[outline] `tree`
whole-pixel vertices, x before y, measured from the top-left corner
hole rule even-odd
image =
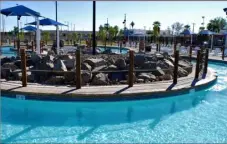
[[[167,35],[170,35],[171,34],[171,30],[169,26],[168,25],[166,32],[167,30]]]
[[[99,39],[104,43],[104,42],[106,39],[106,31],[103,29],[99,31],[98,34]]]
[[[70,32],[67,34],[68,44],[70,44],[70,41],[72,45],[72,34]]]
[[[153,22],[153,26],[157,25],[159,28],[161,25],[162,24],[158,21],[154,21],[156,22]]]
[[[149,30],[145,32],[147,33],[145,34],[152,35],[153,33],[153,31]]]
[[[22,31],[20,32],[19,33],[19,39],[22,41],[24,41],[24,32]]]
[[[114,27],[114,34],[115,40],[119,32],[119,28],[116,24]]]
[[[190,25],[185,25],[184,28],[188,30],[190,30]]]
[[[114,27],[110,26],[109,29],[109,38],[111,43],[111,47],[112,45],[113,39],[115,35],[115,31]]]
[[[43,34],[43,38],[46,43],[47,44],[50,39],[50,33],[48,31],[44,31]]]
[[[132,22],[130,24],[132,28],[132,30],[135,24],[132,20]]]
[[[183,29],[183,24],[182,24],[179,22],[175,22],[175,23],[171,25],[173,26],[171,26],[173,30],[173,35],[174,33],[174,31],[176,35],[179,35],[181,30]]]
[[[160,30],[159,26],[158,25],[154,25],[153,30],[153,35],[156,42],[158,37],[159,36]]]
[[[220,30],[224,29],[224,28],[227,24],[226,20],[225,19],[220,17],[217,17],[209,21],[209,23],[207,25],[207,29],[211,31],[219,33],[220,31]]]
[[[205,27],[201,26],[200,28],[199,26],[199,31],[205,30]]]
[[[73,41],[78,42],[78,33],[74,32],[72,35],[72,37]]]

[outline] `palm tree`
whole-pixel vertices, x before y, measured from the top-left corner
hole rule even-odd
[[[114,36],[116,40],[117,35],[119,32],[119,28],[116,24],[113,28],[114,28]]]
[[[199,31],[205,30],[205,27],[201,26],[200,28],[199,26]]]
[[[154,21],[156,22],[153,22],[153,26],[157,25],[159,28],[161,25],[162,24],[158,21]]]
[[[103,42],[104,45],[104,41],[106,40],[106,33],[104,29],[100,31],[99,30],[98,35],[99,39]]]
[[[220,30],[224,29],[225,25],[227,25],[227,24],[226,20],[220,17],[216,17],[218,18],[215,18],[211,20],[210,21],[207,25],[207,29],[211,31],[219,33],[220,31]]]
[[[184,28],[188,30],[190,30],[190,25],[185,25]]]
[[[132,22],[130,24],[132,28],[132,30],[135,24],[132,20]]]
[[[70,32],[67,34],[68,44],[70,44],[70,41],[72,45],[72,34]]]

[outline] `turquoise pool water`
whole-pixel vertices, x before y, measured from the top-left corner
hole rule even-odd
[[[1,108],[2,112],[1,121],[1,138],[2,142],[29,143],[61,143],[72,142],[89,143],[93,142],[102,143],[118,143],[122,142],[127,143],[177,143],[181,142],[188,143],[227,143],[227,65],[210,63],[209,66],[217,71],[218,75],[217,83],[211,87],[205,90],[175,97],[149,100],[116,102],[97,102],[93,103],[85,102],[51,102],[33,101],[19,100],[1,97]]]
[[[118,47],[109,47],[107,46],[106,48],[111,50],[112,53],[120,53],[120,48]],[[127,54],[128,53],[128,49],[126,48],[121,48],[121,53],[123,54]],[[105,51],[105,47],[103,46],[98,46],[101,51]]]
[[[10,57],[14,56],[15,58],[17,55],[17,51],[13,51],[9,48],[13,48],[10,46],[3,46],[5,47],[0,47],[0,54],[3,56]]]

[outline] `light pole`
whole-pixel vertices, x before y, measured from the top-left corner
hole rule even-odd
[[[126,39],[125,35],[126,29],[126,14],[125,14],[123,23],[124,25],[124,38]]]
[[[93,1],[93,28],[92,41],[92,45],[93,49],[92,52],[94,56],[96,53],[96,1]]]
[[[56,23],[58,21],[57,17],[58,19],[57,6],[57,1],[55,1],[55,6],[56,12],[55,10],[56,16]],[[57,43],[57,29],[58,29],[56,25],[56,45]]]
[[[192,30],[194,34],[194,29],[195,23],[192,23],[193,27],[193,30]]]
[[[203,21],[202,24],[202,25],[204,28],[205,30],[204,24],[205,26],[204,18],[205,20],[205,16],[202,16]]]

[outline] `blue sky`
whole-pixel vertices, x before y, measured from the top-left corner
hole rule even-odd
[[[227,1],[199,1],[201,2],[193,1],[170,1],[166,2],[160,1],[118,1],[96,1],[96,29],[98,30],[99,25],[106,23],[106,20],[108,17],[110,25],[117,25],[121,28],[123,28],[123,24],[124,14],[127,13],[127,27],[133,20],[135,24],[134,28],[144,29],[144,25],[147,29],[151,28],[154,21],[161,21],[161,29],[164,30],[173,23],[177,21],[186,25],[187,24],[191,25],[192,29],[192,22],[196,23],[195,28],[196,33],[202,22],[202,16],[205,16],[205,24],[207,24],[211,18],[220,17],[227,18],[222,8],[227,7]],[[92,1],[58,1],[58,21],[64,23],[69,22],[69,29],[73,29],[75,24],[75,30],[92,30]],[[1,1],[0,7],[2,9],[14,6],[17,4],[26,6],[34,10],[40,12],[44,16],[55,20],[55,1]],[[12,29],[16,24],[16,17],[4,17],[5,21],[5,28],[7,31]],[[31,17],[21,17],[21,23],[23,27],[26,22],[31,22],[35,19]],[[41,29],[55,29],[55,27],[41,27]],[[68,29],[68,28],[61,28],[64,29]]]

